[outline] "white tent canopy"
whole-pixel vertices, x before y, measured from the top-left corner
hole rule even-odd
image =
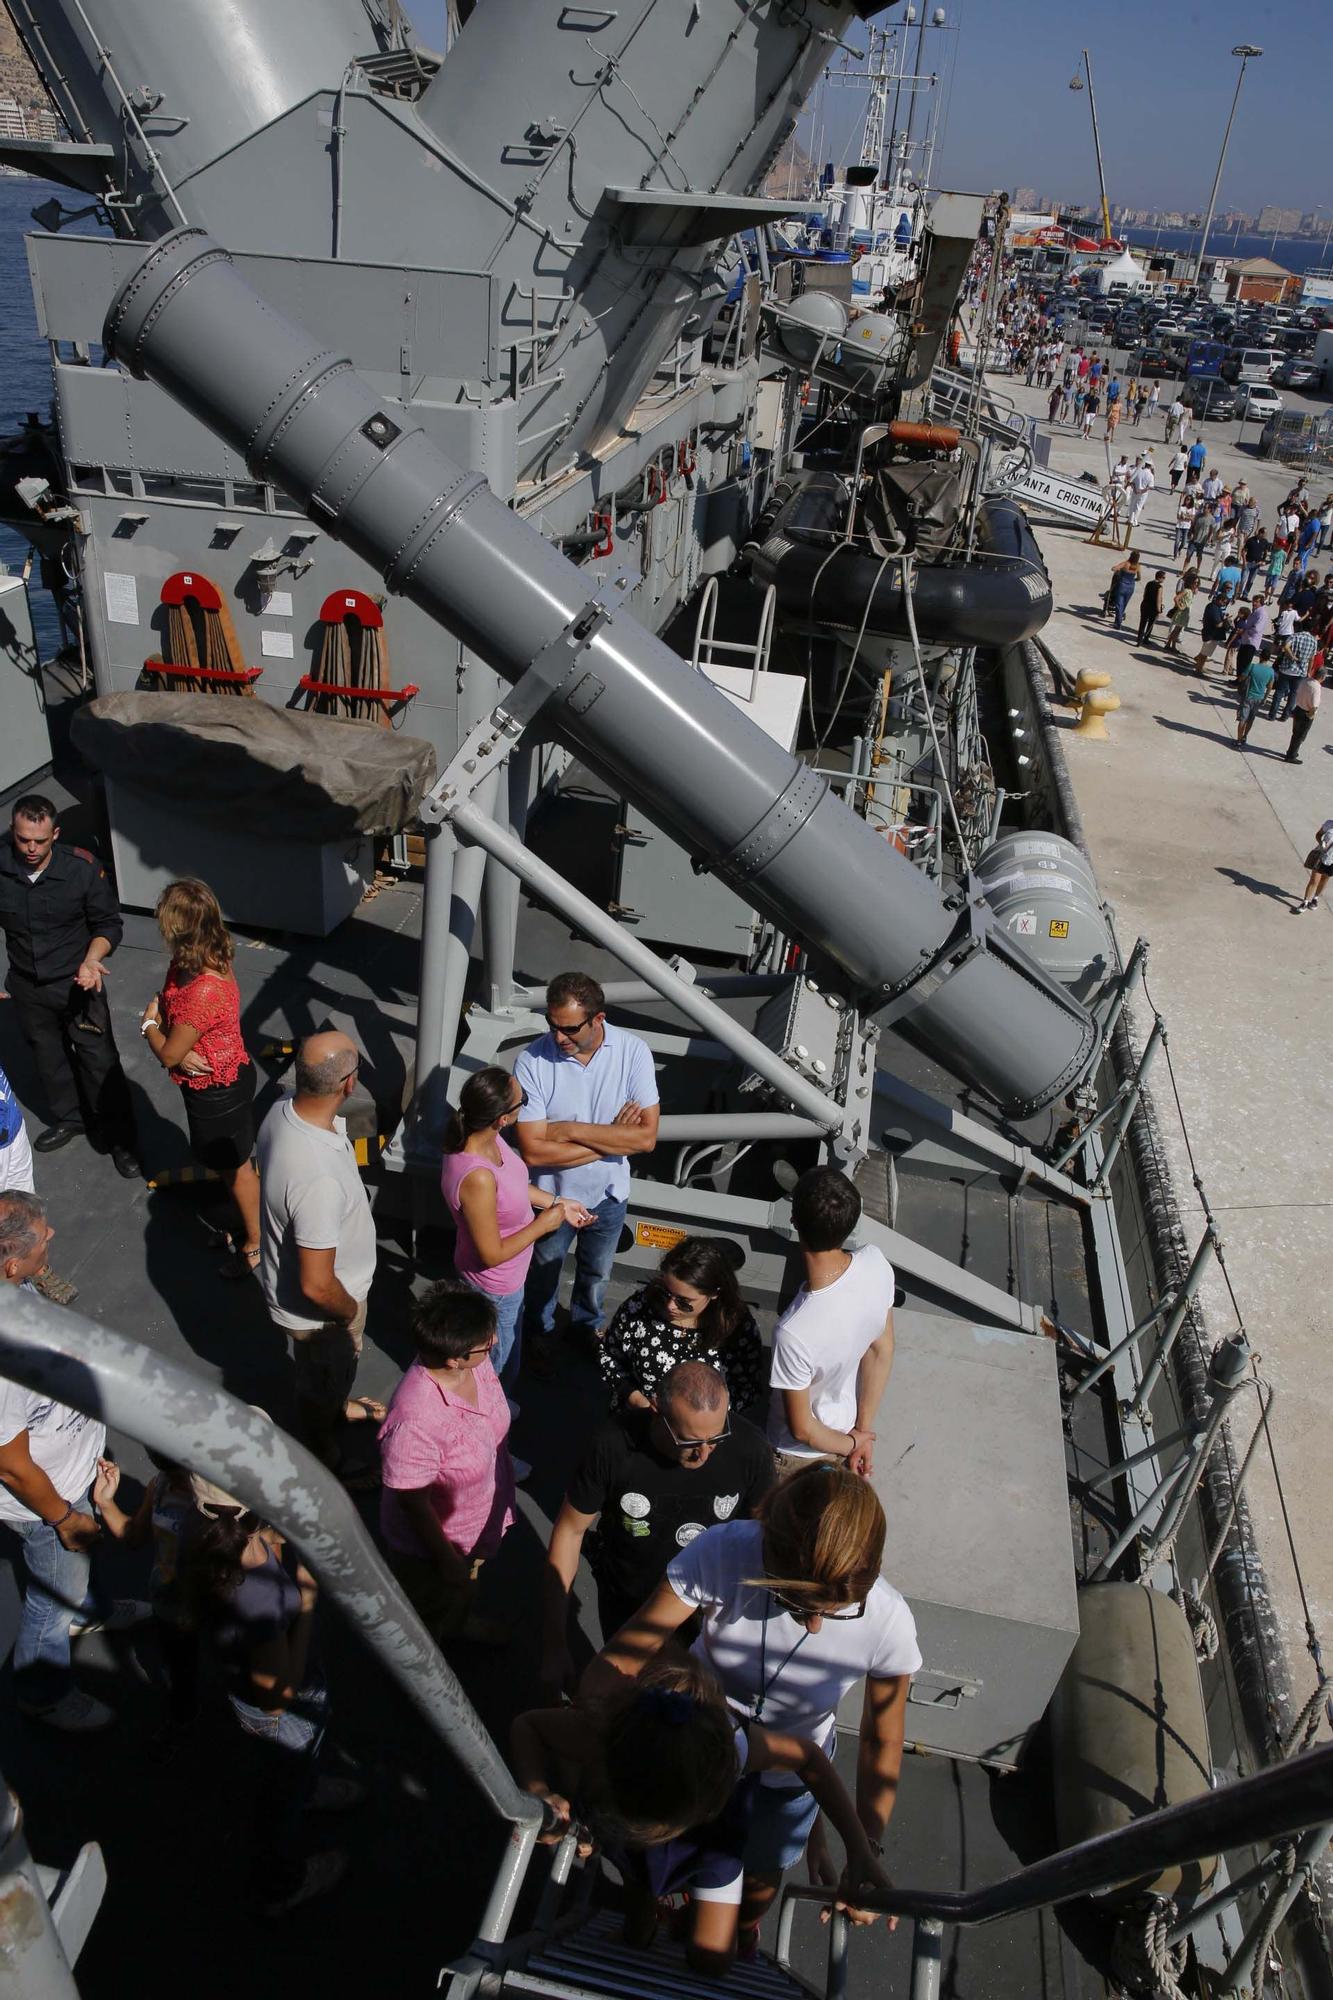
[[[1126,249],[1119,257],[1101,268],[1098,279],[1098,288],[1104,295],[1113,287],[1137,291],[1153,289],[1154,282]]]

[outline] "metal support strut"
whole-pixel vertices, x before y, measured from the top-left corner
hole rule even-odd
[[[468,802],[443,800],[440,808],[460,840],[474,845],[512,871],[533,894],[566,917],[576,929],[613,954],[697,1026],[727,1048],[789,1102],[797,1112],[830,1134],[841,1130],[845,1119],[841,1106],[795,1072],[757,1038],[744,1029],[697,986],[684,979],[539,858],[481,808]]]

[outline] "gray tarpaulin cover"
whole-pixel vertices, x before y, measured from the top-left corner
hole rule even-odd
[[[241,821],[272,836],[305,842],[327,842],[358,833],[401,831],[437,775],[434,747],[426,741],[372,724],[277,708],[257,699],[146,690],[100,696],[75,714],[72,731],[75,747],[92,767],[123,784],[180,806],[190,817],[233,828]]]

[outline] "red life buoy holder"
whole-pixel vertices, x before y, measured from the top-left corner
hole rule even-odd
[[[364,592],[349,588],[334,591],[327,596],[320,608],[318,621],[327,626],[338,625],[351,617],[364,629],[378,630],[383,628],[383,615],[380,606]]]
[[[216,586],[205,576],[196,572],[178,572],[170,576],[162,586],[160,602],[170,608],[178,608],[188,601],[194,602],[201,611],[215,613],[222,609],[222,598]]]

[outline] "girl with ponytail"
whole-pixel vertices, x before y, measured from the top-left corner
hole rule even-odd
[[[500,1136],[515,1123],[526,1101],[526,1094],[507,1070],[489,1065],[466,1079],[446,1130],[441,1188],[456,1225],[455,1266],[462,1280],[488,1298],[496,1315],[496,1339],[492,1362],[504,1386],[511,1387],[520,1367],[519,1328],[524,1287],[534,1241],[565,1224],[580,1228],[593,1218],[583,1206],[532,1185],[520,1154]]]

